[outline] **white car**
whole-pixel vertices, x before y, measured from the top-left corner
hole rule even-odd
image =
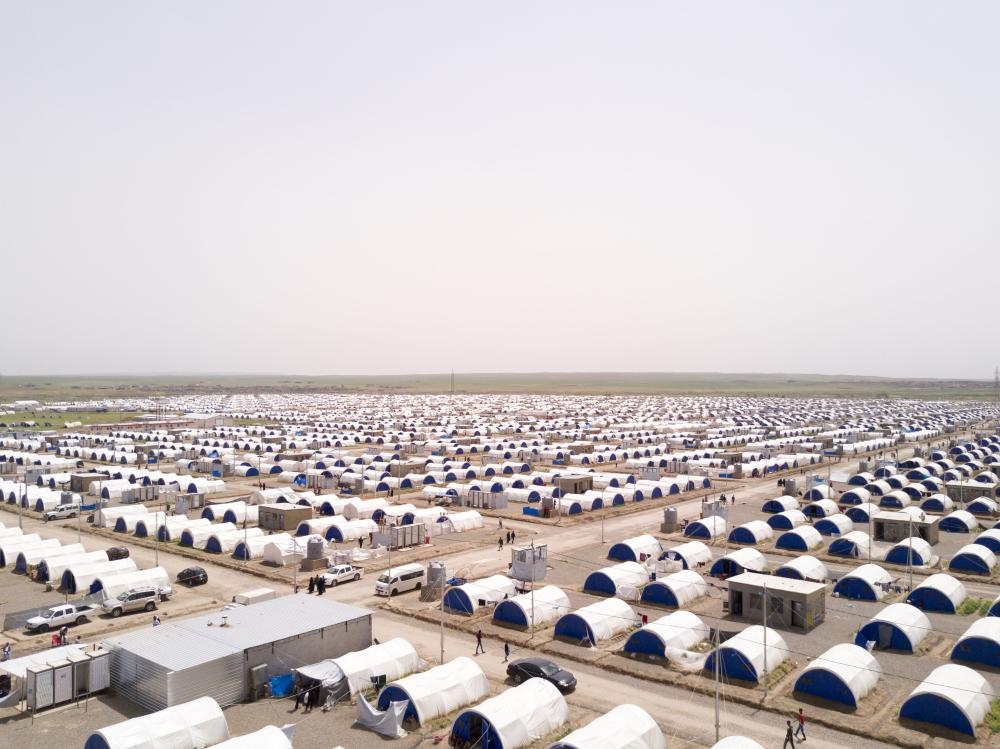
[[[326,585],[332,587],[342,582],[358,581],[363,575],[364,569],[348,564],[330,566],[322,576]]]
[[[89,614],[93,612],[93,607],[88,605],[82,606],[67,604],[52,607],[38,616],[28,619],[25,626],[27,630],[34,632],[44,632],[73,624],[84,624],[88,619]]]
[[[44,519],[48,521],[52,520],[77,517],[80,509],[78,505],[70,504],[61,504],[44,513]]]

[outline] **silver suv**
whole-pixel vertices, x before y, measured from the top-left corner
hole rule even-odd
[[[160,589],[155,586],[148,586],[129,590],[121,594],[117,598],[105,600],[101,606],[105,612],[116,618],[125,613],[140,611],[150,612],[156,609],[156,602],[160,595]]]

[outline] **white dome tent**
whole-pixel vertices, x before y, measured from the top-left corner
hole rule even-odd
[[[379,693],[377,704],[380,710],[387,710],[391,702],[409,701],[403,717],[414,720],[421,725],[487,697],[490,692],[490,685],[481,668],[470,658],[463,656],[423,672],[413,674],[390,682]]]
[[[936,724],[971,736],[975,736],[975,728],[982,723],[995,696],[987,680],[980,674],[964,665],[946,664],[934,669],[911,693],[901,706],[899,713],[900,718]]]
[[[493,623],[522,628],[546,624],[571,611],[569,599],[565,592],[552,584],[533,591],[509,598],[498,603],[493,613]]]
[[[667,749],[667,743],[659,726],[645,710],[632,704],[622,704],[559,740],[549,745],[548,749]]]
[[[472,744],[485,738],[483,745],[500,749],[516,749],[539,740],[564,725],[568,717],[568,707],[561,693],[549,682],[539,678],[531,678],[525,682],[460,713],[452,725],[451,738]]]
[[[217,702],[212,697],[203,697],[190,702],[176,705],[153,713],[124,721],[101,729],[90,735],[85,743],[85,749],[179,749],[199,749],[221,743],[229,738],[229,729],[224,715]]]
[[[709,638],[710,630],[698,616],[688,611],[675,611],[644,625],[630,635],[624,647],[626,653],[653,655],[663,658],[667,657],[667,649],[687,651]]]
[[[637,618],[634,612],[626,602],[617,598],[608,598],[578,609],[574,612],[563,615],[556,623],[554,633],[556,637],[562,637],[576,644],[596,645],[600,641],[610,639],[626,631],[635,624]]]
[[[404,638],[395,638],[384,643],[378,644],[331,659],[300,667],[295,670],[301,677],[319,682],[339,696],[353,695],[371,686],[371,678],[378,675],[385,676],[389,680],[395,680],[417,671],[421,666],[421,662],[413,646]]]
[[[794,691],[845,704],[852,708],[856,708],[862,699],[874,689],[882,673],[880,665],[867,649],[854,644],[840,643],[830,648],[817,658],[808,664],[795,682]]]
[[[727,641],[710,653],[705,663],[705,670],[711,673],[715,669],[715,658],[721,658],[720,672],[727,677],[752,682],[758,682],[765,672],[769,673],[786,660],[788,653],[786,643],[779,633],[770,628],[765,629],[759,625],[751,625]]]
[[[855,644],[867,648],[868,643],[874,643],[874,647],[881,649],[889,649],[912,653],[932,629],[930,621],[922,611],[907,603],[894,603],[887,606],[874,615],[868,622],[861,627],[855,637]]]

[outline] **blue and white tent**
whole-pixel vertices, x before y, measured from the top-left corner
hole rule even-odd
[[[816,548],[822,545],[822,538],[819,531],[815,527],[808,525],[804,525],[782,533],[778,538],[775,543],[776,548],[794,551],[808,551]]]
[[[563,615],[556,623],[554,631],[555,636],[565,638],[577,644],[595,645],[599,642],[612,638],[632,628],[637,618],[634,612],[626,602],[617,598],[608,598]]]
[[[696,615],[688,611],[679,610],[650,622],[631,634],[624,647],[624,652],[638,654],[649,655],[666,658],[668,649],[688,651],[698,644],[708,639],[710,632],[709,627]]]
[[[950,575],[943,573],[937,573],[927,578],[914,588],[907,597],[907,602],[924,611],[939,612],[953,614],[968,596],[966,589],[962,583]]]
[[[793,558],[780,566],[774,571],[774,575],[787,578],[817,582],[825,582],[829,577],[829,573],[824,563],[815,557],[805,554]]]
[[[608,552],[608,558],[617,561],[625,561],[640,562],[647,558],[658,559],[662,551],[659,540],[654,536],[648,534],[626,539],[613,545]]]
[[[972,543],[964,546],[958,550],[949,563],[949,570],[984,575],[989,575],[997,564],[996,555],[984,545]]]
[[[911,537],[902,540],[889,549],[884,560],[890,564],[925,566],[932,564],[934,557],[930,544],[921,537]]]
[[[956,664],[946,664],[934,669],[903,703],[899,713],[900,719],[907,719],[939,725],[970,736],[975,736],[975,728],[982,723],[995,696],[987,680],[980,674],[968,667]]]
[[[874,656],[866,649],[853,644],[839,643],[832,647],[808,664],[795,682],[794,691],[827,700],[844,704],[855,709],[862,699],[874,689],[882,673],[881,668]]]
[[[629,704],[621,704],[577,730],[549,745],[546,749],[667,749],[667,743],[660,728],[650,715],[642,708]]]
[[[942,532],[961,533],[970,533],[978,527],[978,521],[970,512],[963,510],[956,510],[943,517],[940,521],[939,527]]]
[[[860,628],[855,637],[855,644],[865,648],[870,641],[879,649],[889,649],[912,653],[931,630],[931,624],[926,615],[914,606],[906,603],[894,603],[885,607]]]
[[[721,674],[727,678],[757,683],[765,673],[770,673],[789,656],[785,641],[778,632],[769,628],[765,631],[761,625],[752,625],[726,641],[718,648],[710,653],[705,662],[705,670],[709,673],[714,673],[716,657],[720,659],[719,669]]]
[[[622,563],[597,570],[586,577],[583,591],[599,595],[614,596],[620,594],[631,596],[649,581],[649,574],[644,566],[636,562],[622,562]]]
[[[732,529],[728,537],[728,542],[733,543],[751,545],[755,545],[771,539],[773,535],[773,530],[769,524],[761,520],[751,520]]]
[[[641,598],[642,603],[667,607],[678,608],[709,593],[709,586],[699,574],[693,570],[685,569],[654,580],[649,583],[643,588]]]
[[[974,621],[958,640],[951,653],[952,660],[987,666],[994,668],[1000,668],[1000,618],[988,616]]]
[[[819,533],[825,536],[841,536],[846,534],[853,530],[853,521],[845,514],[838,513],[816,520],[814,527]]]
[[[806,523],[806,517],[801,510],[795,509],[784,511],[774,514],[767,518],[767,522],[770,527],[775,530],[788,530],[802,525]]]
[[[892,577],[887,571],[875,564],[864,564],[846,573],[836,584],[834,588],[835,594],[848,599],[877,601],[882,599],[886,593],[884,587],[892,582]]]
[[[676,547],[666,550],[663,554],[661,558],[668,559],[681,562],[684,569],[694,569],[712,560],[712,553],[708,546],[699,541],[690,541]]]
[[[518,595],[499,602],[493,611],[493,623],[521,628],[546,624],[571,611],[571,607],[566,593],[556,586],[548,585],[531,592]]]
[[[753,548],[742,548],[726,554],[715,561],[709,572],[710,576],[726,578],[735,576],[747,571],[763,573],[767,571],[767,563],[761,552]]]

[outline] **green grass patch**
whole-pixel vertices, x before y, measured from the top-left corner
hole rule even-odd
[[[1000,698],[992,702],[984,720],[986,727],[993,733],[1000,733]]]
[[[124,422],[130,422],[141,414],[137,412],[107,411],[63,412],[54,412],[40,408],[36,411],[21,412],[11,415],[0,416],[0,424],[19,430],[40,431],[66,429],[65,424],[79,422],[81,426],[86,426]],[[33,426],[20,426],[22,422],[35,422]]]
[[[971,597],[967,597],[963,602],[956,610],[956,613],[962,616],[969,616],[978,613],[985,613],[985,610],[988,610],[990,602],[985,599]]]

